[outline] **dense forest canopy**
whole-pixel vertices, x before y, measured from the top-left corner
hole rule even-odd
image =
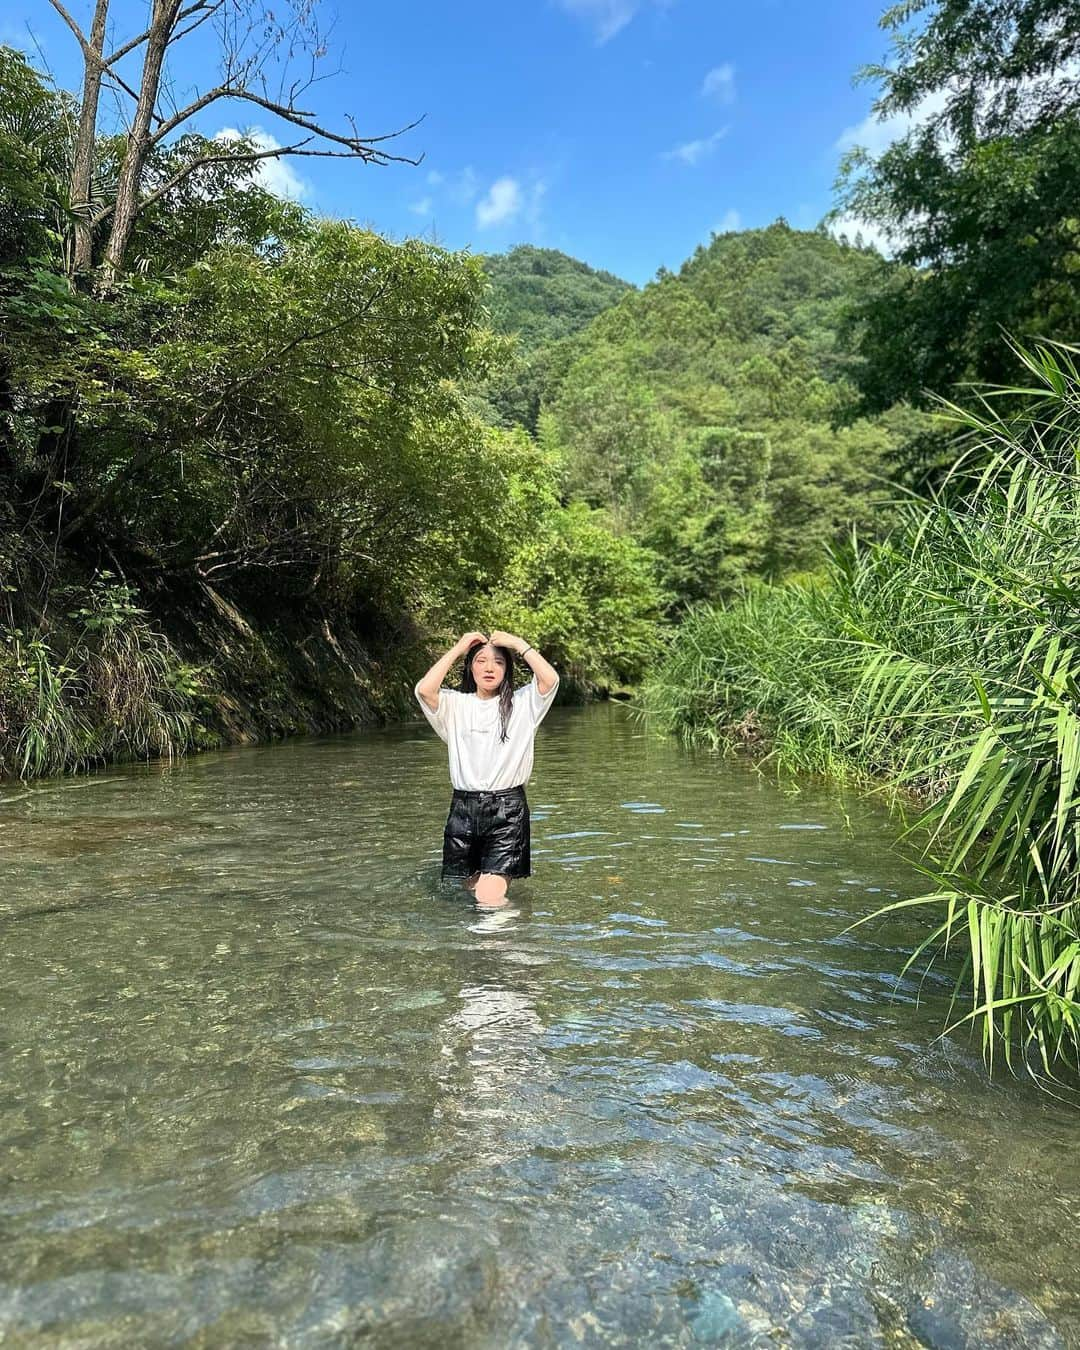
[[[879,255],[838,241],[823,231],[795,231],[781,221],[766,229],[715,236],[675,273],[665,272],[641,291],[627,290],[581,330],[537,350],[517,377],[536,402],[538,441],[562,465],[565,495],[604,512],[615,530],[653,552],[671,613],[693,600],[724,597],[752,576],[773,578],[812,567],[853,528],[872,530],[889,491],[885,481],[893,458],[929,429],[929,419],[903,406],[872,420],[852,418],[854,359],[837,340],[845,313],[880,264]],[[501,413],[512,405],[502,389]]]
[[[520,349],[524,354],[576,332],[634,287],[610,273],[595,268],[556,250],[521,243],[504,254],[482,255],[482,263],[492,285],[489,304],[493,325],[498,331],[515,335]]]

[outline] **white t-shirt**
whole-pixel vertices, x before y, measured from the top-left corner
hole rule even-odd
[[[450,779],[454,788],[465,790],[502,790],[526,784],[532,772],[534,735],[555,697],[559,681],[545,694],[541,696],[535,678],[515,691],[505,742],[500,739],[499,699],[440,687],[437,711],[433,711],[419,695],[419,682],[414,693],[426,718],[448,747]]]

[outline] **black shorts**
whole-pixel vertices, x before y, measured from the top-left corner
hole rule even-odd
[[[454,790],[444,833],[442,877],[465,877],[477,872],[498,873],[510,879],[530,876],[530,816],[524,785],[505,790],[493,791],[472,791]]]

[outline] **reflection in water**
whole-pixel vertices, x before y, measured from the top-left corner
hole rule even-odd
[[[528,949],[514,944],[514,933],[520,931],[521,911],[513,907],[480,913],[467,930],[478,937],[469,959],[470,982],[462,984],[457,993],[458,1006],[447,1015],[436,1033],[444,1068],[441,1078],[446,1096],[441,1109],[447,1118],[455,1117],[462,1128],[468,1131],[474,1164],[498,1164],[508,1161],[508,1146],[516,1153],[526,1146],[514,1141],[513,1124],[523,1114],[524,1098],[536,1091],[549,1075],[540,1043],[544,1028],[536,1009],[538,984],[527,976],[529,967],[519,962]]]
[[[895,828],[875,805],[809,787],[793,797],[744,769],[643,736],[616,706],[552,712],[531,789],[534,877],[515,884],[510,908],[480,913],[438,879],[446,791],[438,747],[416,727],[251,749],[0,792],[0,910],[6,958],[0,1005],[3,1048],[0,1339],[15,1345],[667,1345],[1043,1347],[1080,1344],[1078,1281],[1067,1240],[1080,1209],[1076,1110],[1009,1080],[986,1084],[973,1043],[938,1040],[948,985],[896,978],[919,925],[907,917],[843,932],[884,900],[921,889],[921,879],[891,848]]]

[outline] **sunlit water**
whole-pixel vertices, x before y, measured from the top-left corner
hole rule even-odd
[[[3,1091],[0,1107],[0,1340],[13,1346],[277,1345],[526,1346],[631,1345],[1034,1347],[1080,1345],[1076,1233],[1080,1111],[1009,1079],[988,1084],[965,1036],[939,1042],[946,987],[895,978],[919,925],[913,919],[842,930],[886,901],[919,892],[922,880],[893,848],[896,828],[878,805],[815,788],[790,796],[746,769],[645,736],[620,707],[554,711],[541,729],[531,787],[534,877],[512,886],[510,911],[485,917],[437,879],[448,792],[443,745],[422,724],[342,738],[243,750],[0,791]]]

